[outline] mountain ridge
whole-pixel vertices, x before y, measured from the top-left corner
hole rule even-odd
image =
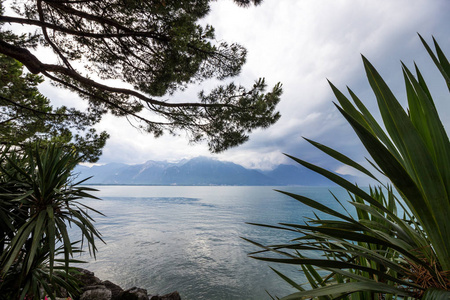
[[[282,164],[269,171],[265,171],[253,169],[249,169],[237,164],[205,157],[198,157],[175,163],[163,161],[154,161],[150,160],[142,164],[130,165],[119,163],[112,163],[104,165],[88,167],[80,165],[76,167],[74,171],[80,179],[92,177],[83,183],[85,184],[114,185],[171,185],[194,186],[222,185],[239,186],[284,186],[291,185],[314,186],[333,186],[335,184],[322,176],[306,168],[299,166]],[[352,176],[343,176],[350,180]]]

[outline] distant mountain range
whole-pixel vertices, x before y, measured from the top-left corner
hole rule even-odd
[[[257,170],[244,168],[243,166],[229,162],[225,162],[203,157],[198,157],[188,160],[184,160],[177,163],[172,163],[157,161],[147,161],[146,163],[137,165],[130,165],[118,163],[112,163],[104,165],[88,167],[84,166],[77,166],[75,171],[80,179],[92,176],[86,183],[93,184],[144,185],[196,185],[200,186],[205,185],[237,185],[241,186],[268,185],[274,185],[330,186],[334,184],[325,178],[301,166],[287,165],[280,165],[270,171]]]

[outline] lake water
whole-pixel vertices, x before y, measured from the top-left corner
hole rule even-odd
[[[248,257],[248,253],[260,249],[239,237],[245,237],[265,244],[285,242],[297,236],[292,233],[249,225],[245,222],[261,223],[274,225],[280,222],[301,223],[304,217],[312,217],[312,211],[294,199],[274,191],[272,187],[200,186],[95,186],[99,191],[94,193],[103,201],[85,200],[84,203],[104,213],[107,217],[95,216],[96,224],[107,244],[97,243],[99,251],[96,260],[85,257],[90,262],[81,266],[92,271],[103,280],[109,280],[125,288],[136,286],[147,289],[150,294],[163,294],[178,290],[184,300],[211,299],[271,299],[266,292],[280,297],[288,294],[294,290],[270,269],[269,265],[295,278],[300,282],[306,281],[295,267],[273,264],[256,260]],[[327,187],[279,187],[275,189],[299,193],[333,207],[338,207]],[[336,187],[329,188],[342,201],[348,200],[348,196],[344,190]]]

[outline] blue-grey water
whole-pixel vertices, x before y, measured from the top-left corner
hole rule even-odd
[[[100,191],[93,193],[104,200],[84,200],[84,203],[104,213],[107,217],[95,216],[96,226],[102,234],[106,244],[97,241],[98,250],[97,259],[83,257],[90,262],[82,266],[94,272],[101,279],[111,281],[125,288],[136,286],[147,289],[150,294],[163,294],[178,290],[184,300],[211,299],[271,299],[267,293],[276,296],[284,296],[294,291],[291,287],[270,269],[269,265],[284,272],[301,283],[306,281],[295,267],[268,263],[249,258],[248,253],[259,249],[239,237],[245,237],[266,244],[285,242],[295,237],[293,233],[249,225],[245,222],[261,223],[274,225],[280,222],[299,223],[303,222],[305,217],[313,217],[312,210],[292,198],[274,191],[272,187],[199,186],[95,186]],[[278,189],[298,193],[339,209],[328,188],[320,187],[278,187]],[[330,189],[343,201],[349,200],[346,192],[336,187]]]

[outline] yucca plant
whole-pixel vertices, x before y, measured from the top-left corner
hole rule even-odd
[[[38,249],[31,268],[28,273],[23,273],[23,263],[16,263],[2,276],[2,280],[0,288],[0,299],[10,300],[11,299],[43,299],[45,295],[49,295],[51,299],[61,293],[61,295],[70,295],[73,297],[79,295],[81,291],[79,288],[79,281],[75,275],[80,274],[79,270],[75,267],[69,266],[69,272],[67,272],[64,258],[55,259],[56,264],[54,264],[52,273],[49,269],[49,251],[48,247],[43,247]],[[61,244],[55,251],[57,257],[63,254],[64,248]],[[69,263],[71,264],[84,262],[70,258]],[[78,249],[73,252],[80,252]]]
[[[287,244],[266,246],[252,242],[265,250],[259,252],[277,253],[278,257],[251,256],[262,260],[299,265],[305,273],[309,286],[301,285],[277,271],[279,275],[299,291],[281,299],[302,299],[307,298],[330,299],[390,299],[397,298],[450,299],[450,143],[445,129],[441,122],[431,95],[419,69],[415,66],[416,76],[402,63],[408,101],[408,111],[404,110],[379,74],[367,59],[362,57],[367,77],[376,97],[383,124],[379,124],[359,98],[349,88],[350,100],[331,83],[331,87],[339,103],[337,107],[352,127],[372,158],[371,165],[391,181],[386,185],[366,168],[344,155],[319,143],[309,140],[312,145],[341,162],[356,169],[378,182],[379,186],[367,191],[331,172],[297,158],[291,157],[300,164],[323,175],[347,190],[352,204],[356,209],[355,214],[345,214],[335,211],[313,199],[285,192],[281,192],[323,213],[327,214],[333,218],[318,217],[308,220],[303,224],[282,224],[270,227],[297,232],[300,236]],[[450,64],[438,44],[433,38],[436,55],[423,38],[419,37],[450,88]],[[311,253],[321,253],[321,258],[307,257]],[[401,205],[401,213],[396,209]]]
[[[78,227],[81,232],[82,240],[94,256],[96,252],[95,239],[101,239],[100,233],[95,229],[92,218],[88,213],[102,214],[78,201],[83,198],[97,198],[88,193],[94,189],[79,186],[83,181],[75,182],[71,172],[81,159],[73,152],[66,152],[54,145],[41,149],[37,147],[28,149],[27,153],[16,155],[10,151],[4,151],[0,166],[0,212],[1,216],[0,229],[1,254],[0,259],[1,274],[0,289],[0,295],[14,294],[13,298],[22,299],[29,297],[37,299],[43,298],[42,291],[54,299],[57,286],[62,286],[69,290],[76,292],[76,286],[70,275],[70,263],[74,262],[73,255],[81,250],[71,239],[68,232],[68,226]]]

